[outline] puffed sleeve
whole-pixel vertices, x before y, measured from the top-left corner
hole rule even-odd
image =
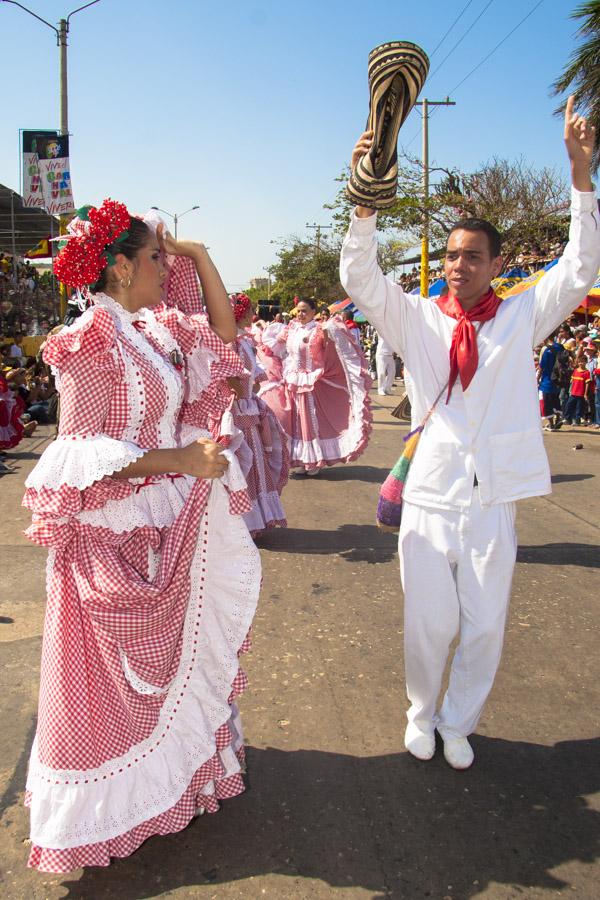
[[[100,498],[89,497],[86,504],[81,493],[106,477],[121,470],[147,452],[131,442],[121,440],[107,432],[107,423],[114,410],[117,392],[123,382],[124,370],[117,339],[116,327],[110,312],[101,307],[91,307],[72,326],[49,338],[43,353],[44,359],[56,372],[60,398],[60,420],[58,438],[50,444],[27,479],[24,504],[35,512],[70,515],[83,505],[100,503]],[[126,404],[121,393],[120,399],[126,417]],[[113,483],[110,491],[123,490]]]

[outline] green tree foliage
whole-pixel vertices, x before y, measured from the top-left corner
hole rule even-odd
[[[419,161],[405,156],[400,167],[398,198],[394,206],[378,215],[378,230],[388,237],[387,247],[380,248],[380,262],[385,271],[391,271],[401,263],[404,249],[419,246],[425,213],[429,216],[430,258],[439,258],[443,253],[449,231],[460,218],[480,217],[491,221],[504,235],[504,254],[508,266],[520,252],[551,252],[550,248],[565,239],[568,231],[568,193],[566,184],[554,170],[546,168],[538,170],[521,160],[514,162],[494,158],[475,173],[467,173],[437,167],[430,169],[431,193],[425,205],[422,189],[422,167]],[[343,183],[334,201],[328,205],[339,236],[346,230],[353,206],[344,193],[348,175],[345,171],[338,180]],[[394,250],[391,265],[389,250]]]
[[[577,109],[582,110],[596,128],[596,140],[593,161],[594,171],[600,166],[600,0],[588,0],[571,12],[571,18],[582,20],[577,33],[582,42],[574,50],[562,74],[554,83],[552,87],[555,94],[574,93]],[[557,110],[558,115],[564,111],[566,98]]]
[[[567,186],[560,174],[549,168],[536,169],[520,159],[515,162],[494,158],[478,172],[466,175],[456,173],[440,182],[435,191],[445,200],[452,224],[458,219],[468,217],[484,218],[493,223],[503,235],[503,253],[506,267],[510,266],[519,254],[540,253],[545,256],[553,255],[555,246],[567,240],[569,199]]]
[[[274,281],[272,288],[272,296],[276,295],[281,302],[283,309],[291,309],[294,296],[305,298],[312,298],[327,304],[343,298],[345,294],[339,280],[339,263],[340,241],[328,241],[322,237],[319,246],[312,242],[293,237],[278,250],[278,261],[269,268]]]

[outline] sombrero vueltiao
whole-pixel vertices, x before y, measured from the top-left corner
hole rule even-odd
[[[429,59],[421,48],[411,42],[396,41],[383,44],[373,49],[369,55],[368,75],[370,91],[370,106],[367,130],[374,130],[372,150],[359,160],[348,181],[347,194],[354,204],[376,209],[391,207],[396,200],[398,167],[397,162],[397,141],[400,128],[415,104],[425,81],[429,68]]]

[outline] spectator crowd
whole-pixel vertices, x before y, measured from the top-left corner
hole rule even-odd
[[[15,274],[12,257],[0,252],[0,335],[16,334],[31,335],[45,334],[59,322],[60,306],[57,286],[50,271],[39,274],[38,270],[29,260],[17,261]]]

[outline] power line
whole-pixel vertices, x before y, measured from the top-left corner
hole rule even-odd
[[[447,60],[458,47],[492,4],[495,0],[489,0],[489,1],[479,14],[458,40],[434,71],[429,76],[430,80],[439,71]]]
[[[545,0],[539,0],[536,4],[493,49],[449,92],[453,93],[493,55],[512,35],[536,10]]]
[[[468,1],[450,26],[445,33],[432,52],[429,54],[429,58],[432,59],[434,55],[446,39],[455,26],[469,7],[475,0],[468,0]]]
[[[542,4],[545,0],[539,0],[531,9],[503,38],[481,59],[479,63],[464,76],[452,89],[448,94],[453,94],[489,59]],[[410,140],[408,143],[403,145],[405,149],[411,146],[420,134],[420,129]],[[438,111],[434,109],[431,114],[431,118]]]

